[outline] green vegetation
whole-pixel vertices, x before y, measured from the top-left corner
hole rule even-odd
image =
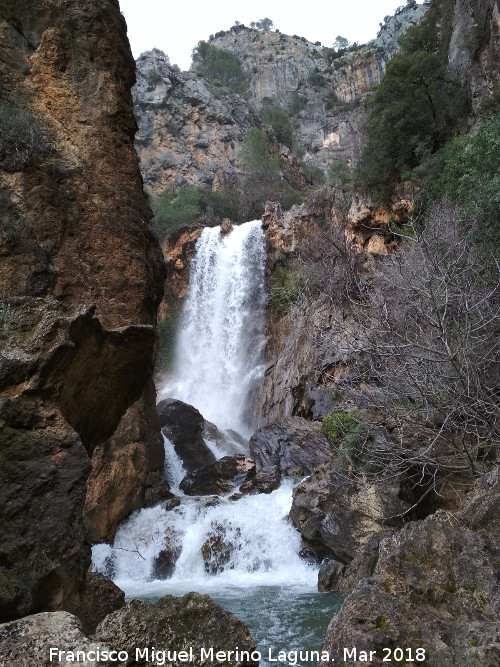
[[[379,85],[367,102],[369,117],[367,127],[368,141],[357,171],[358,184],[371,190],[378,200],[387,200],[396,182],[410,178],[414,170],[444,145],[458,130],[469,109],[469,92],[447,76],[447,55],[452,23],[450,13],[453,8],[452,0],[436,0],[422,21],[408,31],[401,41],[402,51],[391,60]]]
[[[159,71],[155,68],[151,69],[147,72],[146,77],[147,83],[151,86],[156,86],[161,83],[163,79]]]
[[[315,90],[319,90],[327,85],[327,81],[323,74],[319,70],[316,66],[309,74],[307,78],[308,82]]]
[[[287,314],[293,304],[297,302],[300,296],[303,285],[303,268],[298,259],[295,258],[285,264],[281,264],[277,266],[272,276],[270,293],[271,295],[271,305],[278,314],[283,315]]]
[[[211,224],[219,224],[223,217],[228,217],[234,221],[241,221],[240,209],[241,205],[239,191],[232,189],[225,189],[218,191],[203,188],[187,187],[178,188],[177,196],[169,186],[153,204],[155,232],[161,240],[181,225],[201,220]]]
[[[374,472],[370,455],[371,443],[367,426],[362,419],[362,414],[359,410],[350,413],[340,412],[333,412],[323,417],[321,431],[327,437],[335,450],[335,457],[333,462],[338,468],[346,469],[353,467],[363,468],[367,472]]]
[[[386,633],[389,629],[388,621],[382,616],[378,616],[376,620],[376,628]]]
[[[328,184],[334,187],[338,187],[340,186],[348,188],[352,187],[354,178],[353,177],[353,171],[347,162],[344,158],[337,158],[332,161],[328,168],[327,175],[327,180]]]
[[[268,18],[264,18],[256,22],[251,22],[250,25],[251,28],[261,31],[267,31],[272,29],[274,25],[273,21]]]
[[[279,158],[270,154],[269,141],[266,133],[256,128],[251,128],[246,134],[243,141],[241,154],[243,166],[248,172],[262,176],[276,175],[279,170]]]
[[[350,413],[340,412],[332,412],[323,418],[321,430],[324,435],[326,435],[332,444],[354,430],[359,423],[359,421],[361,414],[358,410]]]
[[[262,121],[273,128],[277,140],[286,146],[292,151],[296,142],[294,130],[287,112],[285,110],[269,101],[269,102],[263,104],[260,114]]]
[[[41,123],[28,108],[22,107],[5,99],[0,101],[0,168],[13,172],[24,170],[37,165],[50,153],[50,148],[46,133]]]
[[[450,142],[437,153],[422,164],[421,174],[427,185],[428,198],[432,201],[450,198],[460,204],[466,221],[475,220],[474,240],[492,253],[497,253],[500,249],[500,174],[498,158],[500,154],[500,112],[488,122],[480,125],[468,134],[461,136]]]
[[[306,108],[307,104],[307,98],[303,95],[300,94],[296,91],[294,91],[291,101],[290,106],[290,112],[293,116],[297,114],[301,111]]]
[[[249,85],[248,79],[242,68],[241,62],[237,56],[226,50],[218,48],[204,41],[200,41],[193,51],[193,60],[195,71],[203,76],[212,83],[218,82],[232,91],[244,96],[248,95]]]
[[[326,182],[326,177],[324,171],[320,168],[314,165],[302,162],[300,162],[300,166],[305,177],[308,182],[313,185],[318,186],[323,186]]]

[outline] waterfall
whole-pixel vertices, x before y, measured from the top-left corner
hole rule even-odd
[[[113,546],[102,544],[93,546],[93,568],[109,576],[131,597],[155,599],[167,593],[180,595],[192,590],[210,594],[215,600],[247,621],[258,648],[282,647],[285,636],[288,645],[319,647],[333,609],[338,609],[340,601],[316,592],[317,569],[300,559],[301,537],[287,520],[295,481],[287,477],[273,493],[228,497],[209,496],[187,497],[178,486],[186,473],[171,441],[164,437],[166,461],[165,475],[178,500],[137,511],[119,526]],[[197,242],[178,336],[173,376],[159,397],[178,398],[198,408],[204,417],[218,426],[250,436],[253,416],[249,407],[263,370],[265,335],[265,244],[260,220],[238,226],[228,235],[222,236],[219,228],[205,229]],[[225,452],[204,433],[205,441],[217,458],[231,452]]]
[[[223,429],[231,429],[250,436],[252,425],[252,391],[262,374],[265,342],[265,308],[266,304],[265,277],[265,244],[261,221],[256,220],[236,227],[228,235],[222,235],[220,227],[204,229],[197,243],[191,267],[188,291],[184,305],[176,345],[173,376],[160,394],[160,398],[172,396],[195,406],[207,419]]]

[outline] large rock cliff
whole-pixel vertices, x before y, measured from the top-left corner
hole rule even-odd
[[[0,621],[43,610],[77,609],[81,586],[90,562],[90,547],[82,519],[86,493],[90,527],[96,538],[111,535],[119,519],[144,503],[148,485],[163,465],[162,443],[151,407],[155,397],[151,382],[156,347],[155,312],[163,290],[164,266],[159,247],[149,228],[151,214],[143,189],[133,143],[136,126],[129,92],[134,80],[134,66],[126,36],[126,28],[116,0],[4,1],[0,5],[0,76],[2,113],[0,123],[0,185],[3,216],[0,232],[0,425],[2,444],[0,454]],[[103,478],[109,483],[107,507],[98,500]],[[87,479],[92,466],[108,473]],[[144,428],[129,429],[135,418],[142,418]],[[121,448],[126,444],[131,463],[123,461]]]
[[[362,129],[365,114],[359,103],[379,82],[389,60],[398,51],[398,39],[408,28],[422,18],[428,8],[427,4],[413,7],[404,7],[382,25],[377,39],[367,45],[340,51],[333,57],[332,51],[318,43],[314,44],[299,36],[288,36],[278,31],[262,31],[237,25],[226,32],[217,33],[210,41],[213,46],[230,51],[239,57],[250,83],[251,94],[249,102],[258,109],[266,97],[292,113],[298,137],[306,149],[304,161],[324,169],[334,158],[339,157],[352,161],[358,157],[363,142]]]
[[[177,66],[170,66],[168,59],[161,51],[154,50],[141,55],[137,62],[137,82],[134,88],[134,104],[139,126],[136,144],[146,188],[152,193],[159,194],[168,186],[176,187],[191,185],[217,189],[236,186],[240,172],[238,159],[243,138],[248,129],[260,126],[260,120],[239,95],[229,94],[220,99],[216,97],[205,81],[190,73],[182,73]]]

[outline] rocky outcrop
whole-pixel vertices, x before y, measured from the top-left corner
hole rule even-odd
[[[117,647],[129,653],[129,660],[118,664],[122,667],[135,665],[135,647],[155,647],[156,651],[166,650],[171,651],[193,651],[193,658],[189,664],[200,667],[207,662],[201,659],[200,648],[214,648],[214,654],[218,651],[233,651],[237,648],[241,651],[253,651],[255,646],[247,627],[244,623],[212,601],[209,596],[195,593],[189,593],[182,598],[167,595],[154,603],[132,600],[121,610],[109,615],[98,627],[95,635],[97,640]],[[242,660],[234,654],[226,661],[235,667],[249,667],[258,665],[258,661],[248,660],[245,655]]]
[[[487,104],[493,111],[498,103],[498,64],[500,56],[500,8],[495,0],[458,0],[455,4],[448,62],[450,75],[465,85],[470,86],[474,109],[479,112]]]
[[[428,8],[425,4],[414,7],[404,7],[382,25],[377,39],[364,46],[352,48],[332,59],[327,49],[318,43],[314,44],[299,36],[288,36],[278,31],[262,31],[237,25],[225,32],[219,32],[209,40],[212,45],[229,51],[238,56],[250,82],[251,102],[258,109],[267,97],[293,114],[295,126],[300,140],[306,148],[304,161],[324,169],[335,158],[342,157],[351,162],[357,159],[364,142],[362,128],[365,117],[363,109],[356,104],[378,84],[388,62],[398,49],[398,39],[408,28],[422,18]]]
[[[173,443],[176,452],[183,462],[184,466],[189,473],[201,467],[215,462],[215,457],[204,442],[202,435],[205,422],[204,418],[196,408],[176,399],[163,399],[157,406],[159,422],[163,432]]]
[[[440,511],[423,521],[412,522],[392,537],[382,540],[373,576],[362,580],[346,600],[339,614],[330,622],[323,648],[329,651],[331,659],[340,660],[345,646],[356,647],[358,651],[374,652],[364,665],[383,665],[383,648],[408,647],[414,654],[418,647],[425,649],[425,663],[437,667],[465,664],[475,667],[500,664],[500,637],[497,618],[500,604],[498,581],[500,573],[498,558],[499,548],[498,515],[491,515],[489,510],[499,506],[498,470],[480,480],[476,489],[456,516]]]
[[[372,536],[394,530],[403,524],[402,514],[408,509],[408,505],[399,499],[399,485],[377,484],[351,480],[346,472],[339,472],[327,465],[315,470],[310,476],[294,489],[292,506],[289,515],[293,524],[308,541],[320,543],[328,548],[336,560],[346,564],[351,562]]]
[[[253,127],[261,126],[259,119],[240,96],[226,93],[219,100],[205,81],[193,74],[181,72],[177,66],[170,66],[168,59],[162,52],[155,50],[144,54],[137,60],[137,81],[134,91],[135,112],[139,126],[136,144],[146,188],[152,193],[159,194],[168,186],[177,187],[191,185],[217,189],[237,186],[240,171],[238,161],[242,141],[246,132]]]
[[[68,0],[63,7],[29,0],[25,3],[3,2],[0,21],[0,81],[3,91],[2,123],[23,119],[12,141],[24,149],[23,160],[0,163],[0,195],[5,213],[0,234],[0,301],[1,305],[0,415],[2,434],[0,512],[0,619],[5,620],[42,610],[75,609],[91,555],[83,524],[83,509],[92,453],[123,445],[127,428],[119,423],[133,405],[146,422],[153,392],[144,392],[152,373],[156,343],[154,325],[165,273],[161,253],[149,227],[151,213],[144,194],[133,142],[136,127],[129,95],[135,72],[118,3]],[[140,434],[130,453],[147,461],[132,484],[144,495],[148,476],[163,468],[162,454]],[[114,463],[114,475],[123,489],[132,483],[127,468]],[[125,499],[119,513],[124,516],[137,506]],[[36,142],[26,146],[26,136],[36,137]],[[86,491],[95,498],[92,479]]]
[[[180,482],[180,487],[183,492],[188,495],[224,495],[234,490],[241,484],[252,478],[255,473],[255,462],[242,456],[225,456],[217,461],[204,466],[189,474]]]
[[[281,421],[258,430],[250,439],[250,455],[255,461],[258,467],[277,466],[282,474],[301,476],[309,474],[316,468],[327,462],[331,457],[333,452],[328,439],[321,432],[321,425],[298,417]]]

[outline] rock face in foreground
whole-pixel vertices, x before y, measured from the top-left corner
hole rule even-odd
[[[3,215],[0,230],[0,431],[0,621],[39,611],[77,608],[91,553],[82,521],[86,491],[100,533],[114,531],[100,513],[100,473],[107,477],[109,497],[117,504],[108,520],[114,522],[144,503],[148,476],[164,467],[161,441],[149,417],[153,392],[150,385],[156,348],[155,313],[163,290],[164,266],[159,247],[149,228],[151,214],[143,189],[133,142],[136,127],[129,93],[134,79],[134,65],[128,45],[124,20],[115,0],[68,0],[63,3],[7,0],[2,3],[0,25],[1,134],[13,144],[0,150],[0,199]],[[149,424],[134,439],[122,418],[128,411]],[[126,442],[130,459],[144,461],[136,471],[119,454]],[[91,465],[95,451],[100,472],[87,481]],[[130,489],[120,497],[118,490]]]
[[[0,625],[0,664],[14,667],[49,667],[55,665],[66,667],[77,664],[83,667],[103,667],[112,664],[107,661],[99,663],[93,660],[85,660],[77,663],[63,659],[59,662],[58,653],[50,660],[50,647],[56,647],[62,651],[94,651],[98,648],[105,651],[108,647],[87,638],[84,633],[79,619],[67,612],[45,613],[37,614],[15,621]]]
[[[497,618],[500,611],[499,563],[500,545],[499,515],[500,499],[498,470],[482,478],[456,516],[440,511],[422,521],[411,522],[395,535],[380,542],[378,561],[373,576],[362,580],[346,600],[338,616],[332,618],[323,647],[336,662],[343,660],[343,647],[357,647],[358,651],[375,651],[377,656],[363,664],[384,665],[382,647],[407,647],[414,653],[419,646],[425,649],[425,664],[431,667],[451,667],[459,664],[476,667],[500,665],[500,629]]]
[[[146,660],[134,661],[136,647],[154,647],[158,650],[187,651],[193,647],[193,661],[188,663],[195,666],[207,665],[207,661],[200,661],[200,647],[213,647],[215,652],[233,650],[238,647],[239,651],[253,651],[255,647],[247,627],[244,623],[212,601],[210,596],[190,593],[181,598],[167,595],[154,604],[132,599],[123,609],[109,615],[98,627],[96,633],[96,640],[118,647],[129,652],[130,658],[127,662],[119,663],[120,667],[149,664]],[[233,655],[226,663],[236,667],[246,667],[257,666],[258,662],[244,659],[240,660]]]
[[[7,667],[49,667],[55,664],[67,667],[76,664],[86,667],[136,667],[154,664],[183,664],[176,659],[166,659],[161,663],[163,651],[177,652],[193,650],[193,659],[189,664],[199,666],[210,664],[210,658],[201,659],[201,648],[213,647],[214,651],[234,651],[225,663],[237,667],[257,667],[259,662],[234,653],[235,649],[252,653],[256,648],[245,624],[211,600],[209,596],[190,593],[181,598],[166,596],[155,603],[132,600],[121,609],[109,614],[98,626],[95,637],[88,639],[79,620],[68,612],[42,613],[0,625],[0,665]],[[102,659],[98,660],[91,654],[88,659],[75,661],[76,651],[93,652],[101,650]],[[50,647],[56,648],[62,652],[61,659],[57,653],[50,659]],[[115,654],[109,657],[104,654],[110,651],[123,652],[118,661]],[[136,655],[136,649],[140,649],[142,653]]]

